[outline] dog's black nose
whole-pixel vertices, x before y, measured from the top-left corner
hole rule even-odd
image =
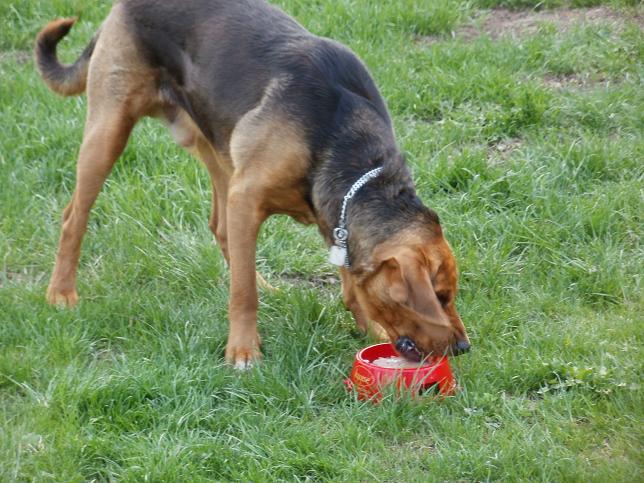
[[[422,354],[418,349],[415,343],[408,336],[403,336],[398,338],[395,345],[396,350],[404,357],[410,360],[415,361],[420,361],[422,358]]]
[[[461,340],[456,342],[454,346],[453,351],[454,355],[459,355],[467,352],[470,350],[471,346],[470,342],[466,340]]]

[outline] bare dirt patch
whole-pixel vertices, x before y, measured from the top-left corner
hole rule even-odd
[[[603,77],[593,77],[588,74],[571,74],[569,75],[560,75],[562,76],[546,75],[543,79],[544,85],[552,89],[560,90],[570,88],[580,89],[589,88],[595,88],[600,87],[607,88],[616,83],[610,79]]]
[[[488,163],[492,166],[503,164],[512,156],[513,152],[520,148],[523,144],[522,140],[518,138],[509,138],[493,144],[488,147]]]
[[[516,11],[504,9],[496,9],[490,12],[482,19],[480,26],[476,25],[465,26],[462,33],[465,38],[474,38],[485,33],[493,39],[498,39],[503,37],[518,38],[534,35],[545,24],[552,24],[560,32],[564,32],[576,25],[591,24],[610,24],[621,25],[624,19],[616,12],[605,7],[597,7],[588,9],[559,9],[539,12],[531,11]]]
[[[564,32],[577,25],[607,24],[617,30],[621,29],[626,21],[633,20],[644,27],[644,19],[638,15],[634,16],[628,16],[606,7],[596,7],[581,9],[570,9],[566,8],[542,11],[524,10],[512,10],[501,8],[479,12],[470,24],[464,26],[452,32],[452,38],[458,38],[470,41],[484,35],[496,40],[503,38],[521,38],[533,35],[544,25],[551,24],[560,32]],[[445,39],[437,36],[419,37],[418,42],[431,44]]]
[[[340,281],[338,277],[330,274],[314,275],[309,276],[298,273],[288,272],[280,275],[280,279],[284,282],[294,285],[303,286],[308,286],[312,288],[324,288],[328,287],[339,286]]]

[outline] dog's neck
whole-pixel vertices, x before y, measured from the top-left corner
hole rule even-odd
[[[316,174],[313,185],[312,198],[319,228],[328,246],[332,246],[334,242],[333,230],[338,227],[343,200],[346,194],[361,176],[379,166],[383,168],[379,175],[365,183],[346,206],[348,239],[347,245],[348,255],[352,270],[360,270],[370,262],[369,258],[376,245],[386,240],[416,220],[425,208],[417,197],[409,171],[397,150],[386,155],[376,156],[359,162],[354,159],[348,162],[337,155],[331,157],[324,162]]]
[[[438,222],[437,215],[424,206],[416,194],[410,172],[396,143],[391,121],[385,108],[379,109],[366,99],[358,96],[349,95],[341,98],[331,123],[332,129],[316,146],[316,161],[311,182],[311,201],[320,231],[329,247],[334,243],[333,230],[338,226],[343,199],[352,186],[366,173],[378,167],[382,167],[382,171],[359,190],[347,206],[348,256],[351,271],[356,272],[368,268],[374,248],[397,233],[414,225]]]

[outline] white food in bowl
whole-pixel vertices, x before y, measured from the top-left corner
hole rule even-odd
[[[427,362],[417,362],[411,361],[403,357],[397,356],[391,356],[389,357],[381,357],[372,361],[374,365],[385,368],[403,369],[410,368],[416,368],[421,367],[427,365]]]

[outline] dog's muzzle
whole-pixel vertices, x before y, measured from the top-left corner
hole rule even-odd
[[[465,340],[460,340],[462,341],[457,341],[452,348],[452,354],[453,356],[457,356],[465,353],[470,351],[471,347],[471,345],[469,341]]]

